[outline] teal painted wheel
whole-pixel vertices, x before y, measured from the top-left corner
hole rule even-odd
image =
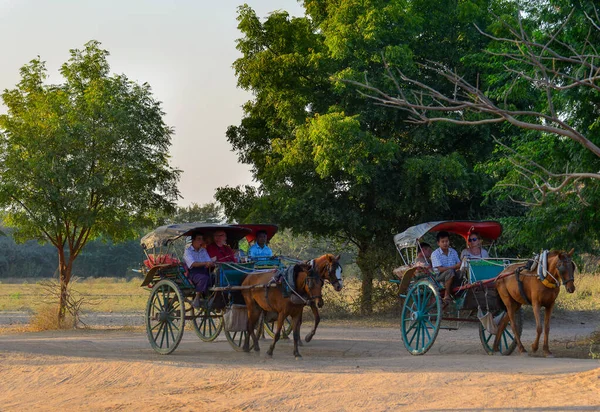
[[[173,352],[179,344],[183,336],[185,321],[185,308],[183,295],[176,283],[169,279],[165,279],[158,282],[153,288],[146,307],[146,326],[147,336],[152,347],[157,353],[165,355]]]
[[[218,311],[204,308],[200,308],[197,315],[194,316],[192,320],[192,324],[196,333],[201,340],[205,342],[210,342],[215,340],[219,335],[223,328],[223,316],[222,311]]]
[[[440,323],[442,319],[442,307],[439,292],[436,286],[427,280],[421,280],[412,286],[408,292],[402,308],[401,323],[402,339],[407,350],[413,355],[423,355],[430,349],[436,338],[440,328]]]
[[[288,316],[284,321],[284,322],[280,336],[280,339],[287,339],[292,331],[292,325],[291,320]],[[277,320],[271,321],[265,320],[264,324],[265,328],[265,332],[271,337],[274,337]]]
[[[503,333],[499,343],[499,351],[502,355],[507,356],[511,354],[517,346],[517,343],[514,337],[510,321],[509,321]],[[490,334],[480,322],[479,329],[479,334],[482,345],[487,354],[494,355],[493,347],[495,338],[496,335]],[[523,313],[521,307],[515,314],[518,332],[521,336],[523,321]],[[507,316],[506,312],[502,311],[496,314],[495,317],[503,312],[505,317]]]

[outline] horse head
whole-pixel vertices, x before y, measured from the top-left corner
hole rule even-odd
[[[315,272],[310,264],[300,263],[295,265],[294,269],[296,282],[296,290],[305,293],[308,297],[308,301],[316,301],[319,306],[322,307],[322,287],[324,283],[320,276]]]
[[[554,259],[548,261],[549,271],[554,274],[558,273],[559,276],[568,293],[572,293],[575,291],[574,278],[575,264],[571,259],[575,249],[571,249],[568,253],[564,251],[558,251],[553,257]]]
[[[342,272],[342,268],[339,262],[340,255],[336,256],[329,254],[325,254],[313,260],[312,263],[315,271],[317,272],[321,279],[329,281],[336,291],[341,291],[343,287]]]

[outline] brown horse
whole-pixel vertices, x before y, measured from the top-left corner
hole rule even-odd
[[[524,304],[532,304],[534,312],[537,336],[531,348],[534,353],[539,349],[539,341],[542,330],[541,319],[541,307],[545,307],[544,328],[544,336],[543,351],[545,356],[552,356],[549,349],[548,340],[550,320],[553,307],[560,290],[561,280],[568,293],[573,293],[575,289],[574,282],[574,274],[575,266],[571,259],[574,249],[569,252],[561,251],[550,251],[547,256],[547,270],[545,270],[546,277],[543,282],[537,275],[537,270],[517,270],[522,264],[514,264],[507,267],[499,276],[503,277],[497,281],[496,286],[499,296],[507,309],[508,315],[503,318],[499,325],[494,344],[494,351],[497,351],[500,339],[510,319],[511,325],[520,353],[526,353],[516,326],[515,312]],[[501,276],[510,273],[514,274],[505,277]]]
[[[243,350],[249,352],[249,340],[252,336],[255,351],[259,351],[258,338],[254,330],[256,324],[259,320],[263,311],[278,313],[277,325],[273,341],[267,353],[268,356],[272,356],[275,345],[279,339],[284,321],[289,315],[292,319],[292,326],[294,342],[294,355],[297,359],[301,358],[298,348],[304,306],[322,298],[321,293],[323,282],[316,274],[308,264],[301,263],[294,266],[295,293],[289,297],[284,297],[281,288],[259,288],[244,289],[242,293],[248,310],[248,333],[245,339]],[[242,283],[242,286],[267,285],[272,278],[272,273],[255,273],[247,276]]]
[[[341,275],[342,269],[339,263],[340,255],[336,256],[329,254],[325,254],[309,262],[314,270],[322,280],[330,282],[331,284],[337,292],[341,291],[343,287],[343,281]],[[323,306],[323,301],[321,298],[316,305],[313,300],[310,305],[314,318],[314,324],[313,329],[309,332],[305,338],[305,342],[310,342],[314,336],[320,320],[320,315],[318,309]]]

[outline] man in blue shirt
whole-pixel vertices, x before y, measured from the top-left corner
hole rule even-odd
[[[456,250],[450,247],[449,234],[445,231],[438,232],[436,237],[439,248],[434,251],[431,255],[432,266],[435,273],[436,271],[435,279],[443,284],[445,289],[443,301],[446,306],[451,300],[451,292],[453,280],[457,275],[457,272],[461,265],[461,261]]]
[[[266,257],[272,257],[273,253],[270,248],[266,245],[267,239],[267,232],[262,230],[257,232],[256,236],[256,240],[255,244],[251,246],[248,253],[251,259],[254,259]]]

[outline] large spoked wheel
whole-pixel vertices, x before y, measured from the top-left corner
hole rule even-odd
[[[292,331],[292,325],[291,320],[288,316],[284,321],[284,322],[280,336],[280,339],[287,339]],[[276,328],[277,320],[272,321],[266,320],[264,321],[265,332],[271,337],[274,337]]]
[[[146,328],[149,341],[152,347],[157,353],[165,355],[173,352],[179,344],[183,336],[185,321],[185,316],[184,297],[179,287],[171,280],[166,279],[158,282],[153,288],[147,303],[146,312]]]
[[[248,335],[248,331],[229,331],[225,328],[223,328],[226,337],[231,346],[238,352],[243,352],[243,347],[245,340],[246,336]],[[263,327],[263,320],[262,318],[258,320],[255,328],[255,332],[258,338],[262,337]],[[249,347],[251,351],[254,347],[254,343],[251,337],[249,341],[250,346]]]
[[[403,306],[401,318],[401,327],[403,343],[408,351],[413,355],[423,355],[431,348],[439,332],[442,315],[442,308],[440,296],[438,289],[435,285],[426,280],[421,280],[412,286],[408,292],[405,300]]]
[[[509,321],[500,339],[499,346],[499,351],[502,355],[507,356],[511,354],[517,346],[517,343],[514,337],[510,321]],[[493,346],[496,335],[489,333],[480,322],[479,329],[479,334],[482,345],[487,354],[494,355]],[[523,313],[521,307],[515,314],[518,331],[521,335],[523,326]],[[496,315],[504,314],[502,316],[508,316],[506,312],[502,311]],[[501,320],[502,318],[497,319]]]
[[[207,342],[214,341],[219,335],[223,327],[223,316],[222,311],[219,311],[203,308],[195,310],[199,313],[193,317],[192,322],[195,332],[202,341]]]

